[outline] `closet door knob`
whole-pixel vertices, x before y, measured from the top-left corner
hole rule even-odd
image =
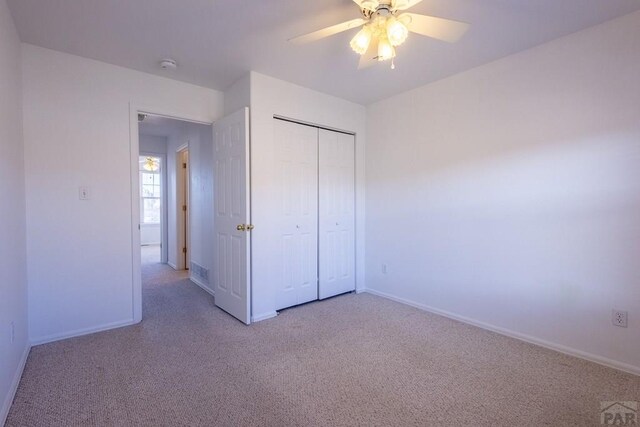
[[[245,224],[240,224],[236,226],[236,230],[241,231],[245,231],[246,229],[246,228]]]
[[[256,227],[252,224],[248,224],[246,227],[247,231],[250,231],[254,229]]]

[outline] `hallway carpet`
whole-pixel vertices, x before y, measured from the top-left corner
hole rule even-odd
[[[247,327],[215,307],[212,297],[190,282],[183,273],[160,264],[144,265],[144,321],[137,325],[34,347],[29,356],[26,368],[7,422],[8,426],[349,426],[599,426],[600,401],[640,400],[640,378],[502,336],[367,294],[343,296],[284,311],[276,318]]]

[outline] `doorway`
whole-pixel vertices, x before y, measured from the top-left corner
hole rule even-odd
[[[165,204],[163,200],[165,191],[164,186],[164,158],[158,154],[142,153],[139,157],[140,217],[140,232],[141,258],[143,264],[154,264],[166,262],[163,258],[163,231],[166,226],[164,216]]]
[[[165,187],[168,238],[163,240],[163,249],[168,248],[167,266],[161,266],[165,272],[183,273],[187,279],[215,297],[215,305],[228,312],[245,323],[250,323],[250,244],[249,233],[254,227],[250,224],[249,183],[249,117],[247,107],[222,119],[214,125],[200,120],[153,113],[132,105],[130,109],[132,162],[132,242],[134,250],[132,270],[133,276],[133,313],[135,322],[142,320],[143,294],[143,271],[140,252],[141,233],[139,191],[139,151],[143,150],[143,134],[164,137],[165,156],[163,164],[167,178]]]

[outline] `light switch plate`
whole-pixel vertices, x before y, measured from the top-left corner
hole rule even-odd
[[[89,188],[85,186],[81,186],[80,188],[79,186],[79,199],[82,200],[89,200],[90,196]]]

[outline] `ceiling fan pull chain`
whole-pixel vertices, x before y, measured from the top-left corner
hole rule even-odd
[[[392,70],[396,68],[395,67],[394,58],[392,58],[391,63],[391,68]]]

